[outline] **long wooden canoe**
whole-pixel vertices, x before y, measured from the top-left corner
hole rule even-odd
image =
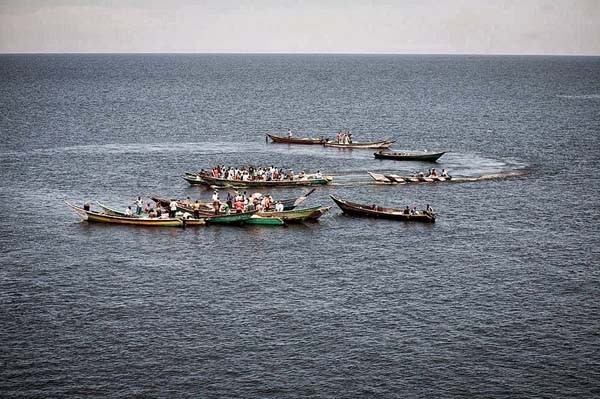
[[[344,213],[354,216],[391,219],[395,220],[412,221],[431,223],[435,222],[435,214],[427,211],[421,210],[414,214],[408,213],[404,210],[391,208],[387,208],[375,205],[368,205],[355,203],[343,200],[332,195],[331,197]]]
[[[315,206],[310,208],[300,209],[296,209],[288,211],[282,211],[278,212],[274,211],[260,212],[257,214],[263,217],[273,217],[282,219],[285,223],[298,223],[308,221],[315,221],[332,208],[330,207]]]
[[[158,227],[183,227],[184,224],[182,220],[178,218],[149,218],[133,217],[115,216],[106,214],[84,209],[67,202],[66,203],[81,219],[89,222],[106,223],[125,225],[147,226]]]
[[[445,152],[391,152],[382,150],[374,153],[374,157],[377,159],[388,159],[404,161],[413,161],[436,162],[443,154],[444,156]]]
[[[371,172],[367,172],[374,180],[380,183],[394,183],[398,184],[413,183],[421,183],[438,182],[451,181],[453,177],[449,176],[441,177],[443,176],[419,176],[421,175],[413,176],[402,176],[394,174],[382,174]]]
[[[320,138],[302,138],[278,136],[276,135],[267,133],[267,136],[271,139],[273,143],[294,144],[301,144],[310,145],[319,144],[323,144],[329,141],[328,139]]]
[[[360,143],[361,142],[355,142],[346,144],[331,142],[324,143],[324,146],[329,147],[339,148],[356,149],[385,149],[390,147],[395,141],[385,140],[380,141]]]
[[[201,174],[196,174],[186,173],[183,178],[189,183],[193,185],[202,185],[222,187],[284,187],[303,186],[326,185],[331,183],[333,179],[331,176],[326,176],[318,178],[313,175],[306,176],[303,178],[299,178],[291,180],[287,179],[281,180],[233,180],[216,178],[207,173]]]

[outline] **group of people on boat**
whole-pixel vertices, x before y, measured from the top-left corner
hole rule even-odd
[[[307,179],[311,178],[320,179],[323,177],[320,170],[313,174],[307,174],[303,171],[297,174],[291,169],[286,171],[282,168],[272,166],[266,167],[245,166],[239,167],[228,167],[221,165],[215,167],[209,172],[202,169],[198,174],[200,177],[207,176],[218,179],[244,181],[280,181],[300,179]]]
[[[270,211],[274,210],[277,212],[283,211],[284,207],[283,203],[279,201],[274,201],[273,197],[269,194],[263,195],[260,193],[255,193],[249,196],[246,191],[240,192],[236,191],[233,195],[228,191],[225,201],[221,201],[218,190],[214,190],[212,197],[214,210],[215,214],[223,213],[228,214],[232,212],[239,213],[257,211]]]
[[[336,143],[339,144],[352,144],[352,135],[350,131],[339,131],[336,137]]]
[[[404,215],[417,215],[421,213],[425,213],[431,216],[435,213],[432,207],[428,204],[427,203],[426,208],[426,209],[421,211],[417,210],[417,206],[415,205],[411,208],[407,205],[403,211]]]
[[[435,167],[431,169],[428,169],[427,173],[425,174],[424,172],[420,172],[413,177],[441,177],[448,178],[449,176],[445,169],[441,169],[443,170],[439,174]]]
[[[125,217],[174,218],[181,215],[185,219],[192,217],[196,219],[201,218],[201,212],[205,214],[208,212],[213,211],[215,215],[256,211],[273,211],[280,212],[284,210],[284,204],[280,201],[274,200],[270,193],[265,195],[257,192],[250,195],[246,191],[240,192],[236,191],[233,193],[227,192],[226,198],[221,198],[219,192],[216,188],[211,197],[211,202],[204,202],[199,199],[194,200],[189,197],[181,200],[173,199],[166,201],[155,199],[154,207],[150,201],[145,204],[140,196],[132,204],[128,206],[123,213]],[[89,210],[89,203],[84,203],[84,209]],[[135,211],[131,208],[135,206]]]

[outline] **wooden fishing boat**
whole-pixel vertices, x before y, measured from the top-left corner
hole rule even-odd
[[[199,219],[193,218],[182,219],[185,227],[192,226],[202,226],[206,225],[206,220],[203,218],[197,218]]]
[[[372,142],[359,143],[361,142],[356,142],[345,144],[334,142],[330,142],[324,143],[324,146],[329,147],[339,148],[354,149],[385,149],[390,147],[395,141],[385,140],[380,141]]]
[[[281,226],[285,224],[285,223],[281,218],[275,217],[262,217],[257,214],[255,215],[254,215],[250,218],[244,221],[244,224],[255,225],[262,225]]]
[[[273,143],[294,144],[304,144],[306,145],[323,144],[329,141],[328,139],[320,138],[300,138],[284,136],[279,136],[272,134],[267,133],[267,136],[271,139]]]
[[[184,224],[182,220],[178,218],[150,218],[134,217],[116,216],[88,210],[74,205],[68,202],[65,203],[83,220],[90,222],[103,223],[107,223],[125,225],[148,226],[157,227],[183,227]]]
[[[421,210],[414,214],[408,213],[404,210],[398,209],[381,207],[376,205],[367,205],[355,203],[343,200],[332,195],[331,197],[344,213],[354,216],[391,219],[395,220],[412,221],[431,223],[435,222],[435,214],[424,210]]]
[[[220,214],[209,216],[203,217],[207,224],[243,224],[254,215],[258,212],[256,211],[249,211],[251,212],[236,213],[224,214]]]
[[[233,180],[216,178],[208,173],[194,174],[186,173],[184,179],[193,185],[204,185],[220,187],[281,187],[304,186],[325,185],[330,184],[333,179],[331,176],[316,177],[315,175],[306,175],[302,178],[296,178],[292,180],[287,179],[281,180]]]
[[[394,174],[382,174],[371,172],[367,172],[374,180],[380,183],[393,183],[400,184],[411,183],[440,182],[449,181],[453,178],[450,176],[424,176],[426,175],[401,176]]]
[[[444,156],[445,152],[391,152],[382,150],[374,153],[375,159],[389,159],[405,161],[413,161],[436,162],[443,154]]]
[[[273,217],[282,219],[285,223],[299,223],[307,221],[317,221],[320,217],[331,209],[331,207],[316,206],[316,207],[307,208],[303,209],[296,209],[288,211],[281,211],[279,212],[275,211],[259,212],[258,215],[265,217]]]

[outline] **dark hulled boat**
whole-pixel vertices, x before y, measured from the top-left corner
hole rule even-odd
[[[320,138],[303,138],[289,137],[279,136],[272,134],[267,133],[267,136],[271,139],[273,143],[294,144],[303,144],[308,145],[323,144],[329,141],[328,139]]]
[[[343,200],[332,195],[331,197],[344,213],[355,216],[377,218],[382,218],[407,221],[414,221],[430,223],[435,222],[435,214],[427,211],[418,211],[414,214],[406,213],[405,210],[381,207],[376,205],[368,205],[355,203]]]
[[[389,159],[407,161],[413,161],[436,162],[443,154],[444,156],[445,152],[397,152],[383,151],[379,151],[374,153],[375,159]]]

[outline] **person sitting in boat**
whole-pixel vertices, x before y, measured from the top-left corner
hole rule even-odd
[[[419,178],[420,177],[424,177],[424,173],[422,171],[418,173]]]
[[[432,207],[428,204],[426,206],[426,213],[431,214],[435,213],[434,212]]]
[[[130,207],[129,205],[125,211],[125,216],[130,217],[131,217],[133,213],[132,212],[131,206]]]
[[[157,206],[156,211],[156,217],[159,218],[162,216],[162,208],[159,206]]]
[[[448,175],[445,169],[442,169],[441,176],[444,177],[448,177]]]
[[[341,139],[342,135],[341,131],[339,132],[338,133],[336,139],[336,143],[339,144],[340,144]]]
[[[318,179],[322,179],[323,176],[322,175],[320,171],[321,170],[317,170],[317,172],[315,174],[315,178]]]
[[[243,211],[244,205],[242,200],[240,199],[234,203],[234,208],[235,206],[236,213],[242,213]]]
[[[219,210],[220,213],[225,213],[223,214],[229,215],[231,212],[231,208],[225,203],[221,203]]]
[[[269,197],[268,193],[262,200],[261,203],[262,207],[264,210],[268,210],[271,205],[270,195]]]
[[[144,208],[144,212],[148,214],[153,208],[152,207],[150,203],[148,202]]]
[[[284,209],[284,205],[279,201],[278,200],[275,206],[275,211],[278,212],[282,212]]]
[[[292,136],[292,132],[290,128],[288,131],[288,138],[291,138]]]
[[[83,209],[86,211],[89,211],[90,210],[90,206],[88,202],[85,202],[83,205]]]
[[[403,213],[406,215],[410,214],[410,210],[409,206],[405,206],[407,207],[405,208]]]
[[[432,177],[437,177],[438,175],[437,170],[434,168],[433,168],[431,173]]]
[[[298,178],[301,179],[303,179],[305,177],[305,173],[306,172],[302,171],[298,174]]]
[[[351,131],[348,131],[347,136],[347,138],[348,144],[352,144],[352,136],[350,132]]]
[[[148,215],[150,218],[154,218],[158,217],[158,214],[156,210],[152,209],[151,209],[148,214]]]

